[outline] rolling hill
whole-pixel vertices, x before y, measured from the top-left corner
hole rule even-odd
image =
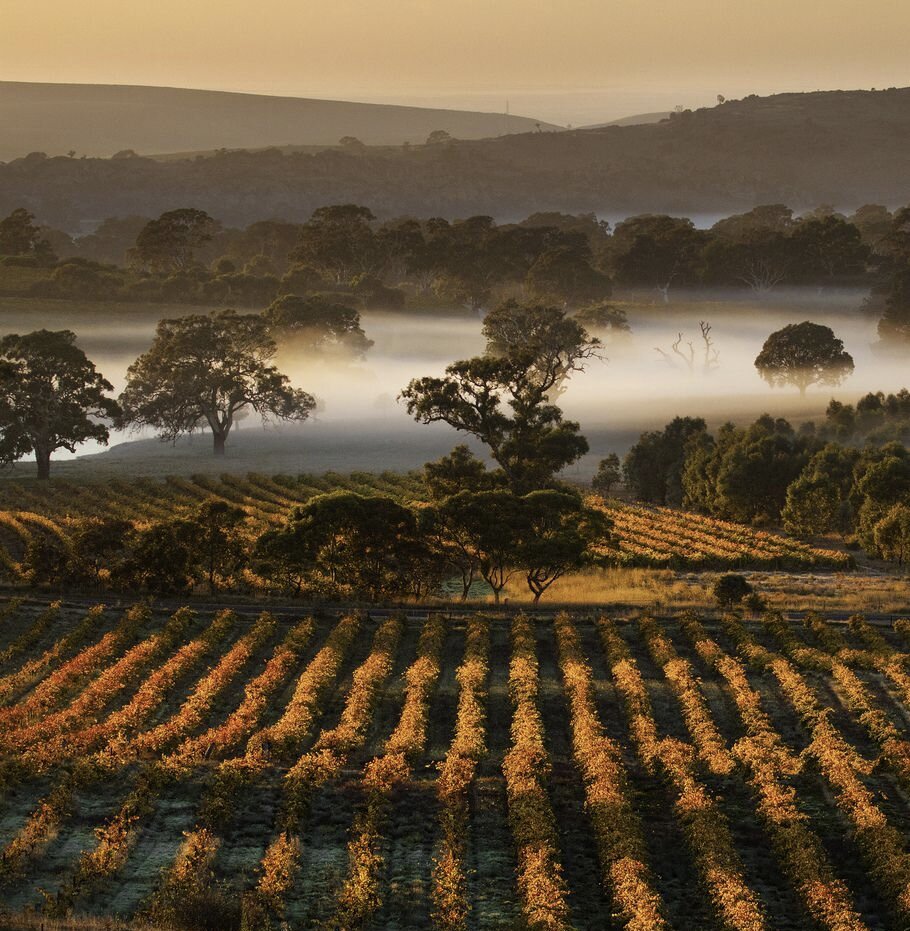
[[[442,129],[457,137],[472,139],[535,130],[535,119],[498,114],[161,87],[0,82],[0,160],[10,160],[38,150],[54,156],[70,152],[104,158],[128,148],[144,155],[166,152],[292,145],[336,145],[342,136],[353,136],[368,144],[422,143],[431,131]]]
[[[709,108],[675,114],[662,122],[557,132],[530,132],[437,145],[336,147],[319,150],[238,151],[163,160],[147,158],[87,159],[33,155],[0,165],[0,216],[24,203],[45,223],[77,232],[108,216],[153,215],[182,205],[199,207],[231,226],[273,217],[302,222],[316,207],[332,203],[361,202],[383,217],[404,215],[462,217],[482,212],[507,221],[538,211],[594,212],[610,216],[656,211],[687,215],[736,212],[761,204],[784,202],[799,210],[829,203],[845,210],[870,202],[898,206],[910,200],[910,88],[881,91],[837,91],[749,97]]]

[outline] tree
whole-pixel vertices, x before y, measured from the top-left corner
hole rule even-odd
[[[195,508],[189,519],[195,530],[193,537],[194,554],[206,578],[210,592],[216,592],[217,577],[229,575],[242,566],[245,555],[245,548],[241,533],[242,524],[248,519],[245,509],[215,498],[205,501]]]
[[[578,371],[597,345],[585,335],[584,330],[555,308],[529,308],[509,303],[495,319],[496,329],[487,331],[489,345],[502,351],[498,356],[490,354],[449,364],[444,377],[414,378],[401,394],[409,414],[421,423],[444,422],[458,430],[475,436],[488,446],[506,481],[519,494],[546,486],[557,472],[582,456],[589,448],[576,423],[564,420],[560,409],[548,401],[549,394],[573,371]],[[524,333],[518,323],[531,320],[534,329]],[[511,416],[504,408],[504,402],[511,410]]]
[[[402,594],[411,588],[410,573],[421,570],[415,554],[429,555],[419,535],[417,518],[411,510],[388,496],[374,495],[365,496],[345,490],[316,497],[294,511],[283,527],[263,535],[256,545],[260,554],[279,558],[278,568],[285,574],[292,568],[299,579],[310,573],[320,573],[337,591],[345,589],[373,600]]]
[[[910,558],[910,504],[899,503],[894,505],[882,519],[875,524],[874,531],[874,540],[877,548],[885,559],[896,561],[900,567]]]
[[[426,463],[424,467],[424,480],[431,499],[438,501],[462,491],[474,491],[489,490],[495,485],[495,476],[488,471],[484,463],[473,454],[467,445],[462,444],[455,447],[451,453],[434,462]]]
[[[154,522],[143,527],[137,527],[128,535],[125,557],[116,570],[114,581],[129,589],[148,591],[157,594],[180,593],[187,591],[192,585],[195,579],[197,568],[194,550],[196,529],[191,522],[182,518]]]
[[[675,357],[682,360],[691,375],[696,372],[696,351],[694,343],[690,340],[685,340],[685,348],[681,348],[685,337],[680,330],[671,346],[672,355],[659,347],[655,347],[655,351],[672,367],[676,367]],[[711,335],[712,325],[706,321],[700,321],[699,326],[702,343],[702,357],[700,367],[703,374],[709,374],[719,367],[719,352]]]
[[[682,475],[683,504],[718,517],[744,522],[764,522],[777,520],[785,503],[788,488],[803,470],[811,454],[815,452],[819,444],[810,437],[798,435],[787,421],[764,415],[745,429],[737,429],[731,424],[724,424],[713,439],[704,433],[696,437],[687,445]]]
[[[745,598],[753,593],[753,589],[743,575],[730,573],[720,576],[716,581],[713,587],[713,596],[721,607],[730,608],[742,602]]]
[[[890,443],[878,449],[866,448],[854,467],[854,483],[849,497],[857,512],[856,528],[858,537],[866,552],[875,553],[879,551],[875,539],[875,527],[888,514],[895,504],[910,504],[910,454],[903,443]]]
[[[372,224],[375,218],[369,208],[353,204],[322,206],[315,211],[309,221],[300,227],[297,243],[289,254],[290,260],[295,263],[314,267],[323,275],[337,284],[346,284],[359,274],[375,274],[384,262]]]
[[[888,292],[885,302],[885,310],[878,324],[878,333],[883,342],[910,347],[910,261],[903,261],[897,265],[892,275]]]
[[[569,571],[580,568],[591,560],[591,544],[607,542],[612,524],[600,510],[586,509],[578,493],[554,489],[544,489],[529,493],[521,499],[522,516],[519,520],[519,537],[517,549],[517,560],[522,567],[535,604],[549,587]]]
[[[439,145],[453,141],[453,137],[447,130],[438,129],[430,132],[426,140],[426,145]]]
[[[25,255],[32,255],[51,258],[51,249],[49,243],[43,238],[41,230],[34,222],[35,217],[24,208],[17,208],[8,216],[0,221],[0,255],[20,256]]]
[[[484,320],[482,331],[487,340],[486,355],[512,360],[518,367],[525,367],[526,378],[548,386],[547,393],[561,394],[567,380],[573,372],[582,372],[587,362],[599,356],[600,340],[590,336],[576,317],[570,317],[556,307],[537,304],[523,304],[513,300],[508,300],[489,313]]]
[[[787,488],[786,501],[781,514],[783,525],[786,530],[799,536],[810,536],[823,534],[836,530],[843,534],[849,532],[852,524],[853,510],[849,498],[853,483],[854,468],[859,458],[859,451],[830,443],[814,454],[796,480]]]
[[[520,499],[508,490],[500,489],[476,492],[462,491],[444,500],[436,509],[438,520],[445,533],[445,539],[461,558],[457,564],[463,573],[463,598],[467,595],[473,576],[476,570],[492,589],[495,602],[499,603],[502,591],[521,566],[519,548],[523,539],[527,539],[526,512]]]
[[[597,301],[582,307],[573,314],[573,318],[585,328],[587,332],[594,334],[608,334],[612,336],[623,336],[632,332],[624,310],[606,301]]]
[[[434,287],[437,291],[469,306],[477,314],[489,301],[496,285],[508,278],[526,274],[527,269],[517,264],[510,236],[506,236],[489,216],[474,216],[452,224],[440,219],[430,220],[427,225],[428,239],[411,266],[416,272],[427,268],[435,277]]]
[[[617,453],[611,453],[599,463],[598,469],[592,480],[592,489],[601,495],[608,495],[612,489],[621,479],[621,465]]]
[[[626,455],[623,468],[628,486],[639,500],[659,504],[681,505],[683,498],[682,474],[686,460],[687,447],[692,439],[706,434],[706,423],[702,418],[676,417],[661,431],[650,431],[642,434]]]
[[[294,295],[286,295],[276,299],[265,312],[265,317],[273,333],[285,336],[292,335],[308,348],[318,352],[336,350],[362,358],[373,344],[366,336],[361,326],[360,315],[355,308],[317,296],[301,297]]]
[[[526,284],[529,291],[536,298],[547,301],[558,301],[573,305],[609,298],[613,289],[610,278],[592,267],[590,251],[586,240],[580,239],[582,248],[565,245],[556,246],[543,252],[535,259],[526,276]]]
[[[183,208],[163,213],[159,218],[148,222],[138,234],[135,245],[130,252],[130,258],[137,264],[157,272],[171,272],[184,270],[192,266],[198,249],[212,240],[218,229],[218,224],[206,212],[192,208]]]
[[[660,215],[643,215],[626,219],[616,226],[612,240],[613,265],[618,279],[631,284],[641,284],[656,288],[662,295],[664,302],[668,302],[670,287],[676,282],[693,280],[706,234],[696,229],[690,220]]]
[[[861,274],[865,269],[870,250],[863,242],[859,229],[838,215],[827,215],[822,217],[803,218],[796,226],[791,237],[791,248],[797,257],[799,276],[814,281]]]
[[[284,421],[304,421],[315,406],[315,399],[305,392],[291,387],[288,378],[270,363],[278,348],[269,334],[267,321],[261,315],[244,315],[228,310],[207,315],[194,315],[159,322],[152,347],[131,365],[127,373],[127,385],[120,399],[123,409],[121,422],[155,427],[162,439],[171,441],[205,423],[212,429],[215,455],[224,455],[226,441],[238,412],[249,407],[265,420],[273,418]]]
[[[49,478],[51,455],[60,448],[74,453],[78,444],[91,440],[107,445],[110,433],[102,420],[115,418],[121,413],[117,403],[106,395],[113,387],[96,369],[77,345],[75,334],[68,330],[54,331],[41,330],[24,335],[10,334],[0,340],[0,461],[12,462],[30,453],[35,453],[39,479]]]
[[[703,252],[707,278],[719,283],[734,282],[745,284],[756,293],[767,293],[786,278],[795,260],[790,237],[794,224],[792,210],[783,204],[759,206],[746,213],[725,218],[717,222],[711,229],[711,238]]]
[[[829,327],[805,321],[799,324],[791,324],[771,334],[765,342],[755,361],[755,365],[763,379],[773,386],[791,384],[797,387],[801,396],[805,395],[807,388],[813,384],[838,385],[854,371],[854,363],[851,355],[845,351],[843,343]]]

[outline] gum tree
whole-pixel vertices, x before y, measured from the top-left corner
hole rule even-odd
[[[117,403],[105,394],[113,389],[78,346],[74,332],[40,330],[25,335],[9,334],[0,341],[0,460],[11,463],[30,453],[35,454],[39,479],[49,478],[51,455],[60,448],[74,453],[78,444],[91,440],[107,445],[109,431],[103,420],[116,418],[120,412]]]
[[[207,315],[195,315],[159,322],[152,347],[131,365],[127,374],[127,385],[119,400],[123,409],[121,423],[138,426],[147,425],[157,429],[161,439],[171,441],[207,422],[212,431],[215,455],[224,455],[227,438],[239,413],[251,409],[265,420],[304,421],[315,406],[315,399],[307,392],[291,387],[288,378],[271,363],[277,350],[264,318],[258,314],[240,315],[231,309]]]

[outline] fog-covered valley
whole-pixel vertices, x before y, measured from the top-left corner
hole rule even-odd
[[[877,349],[876,315],[863,312],[864,291],[819,291],[813,287],[746,299],[740,294],[672,294],[665,305],[658,295],[637,295],[635,302],[616,300],[626,310],[631,333],[603,335],[602,358],[572,378],[559,401],[568,416],[580,422],[592,452],[573,468],[573,476],[586,479],[607,452],[624,453],[641,431],[661,426],[675,415],[701,415],[714,427],[727,419],[742,423],[766,411],[798,422],[822,416],[831,397],[850,402],[870,390],[894,391],[907,384],[906,363]],[[226,459],[214,460],[206,433],[182,440],[176,446],[151,440],[151,432],[113,432],[109,451],[87,444],[79,451],[87,468],[125,464],[148,471],[275,468],[290,471],[409,469],[448,450],[458,439],[446,425],[423,426],[410,419],[396,397],[412,377],[441,374],[448,362],[483,352],[482,320],[471,316],[426,311],[402,313],[365,312],[361,323],[374,344],[362,361],[306,353],[291,338],[281,345],[276,363],[294,382],[318,398],[318,410],[304,425],[260,425],[252,416],[241,420],[230,437]],[[830,325],[855,360],[855,373],[839,387],[812,387],[803,399],[795,389],[771,389],[757,374],[753,362],[767,336],[782,325],[806,320]],[[50,302],[41,311],[45,328],[73,328],[82,347],[119,393],[129,364],[150,345],[157,317],[185,313],[185,309],[121,305],[115,318],[108,308]],[[26,331],[34,317],[25,303],[0,302],[0,326],[4,332]],[[699,327],[701,320],[711,324],[709,351]],[[705,371],[706,349],[716,361]],[[671,348],[681,332],[678,354]]]

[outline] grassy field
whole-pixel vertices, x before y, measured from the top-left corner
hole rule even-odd
[[[910,922],[909,688],[907,627],[833,626],[817,618],[795,627],[772,616],[760,621],[684,617],[609,619],[582,612],[538,619],[456,615],[402,618],[193,613],[6,604],[0,622],[0,751],[4,787],[0,820],[0,895],[6,927],[39,927],[39,920],[110,918],[189,928],[372,928],[747,929],[897,929]]]

